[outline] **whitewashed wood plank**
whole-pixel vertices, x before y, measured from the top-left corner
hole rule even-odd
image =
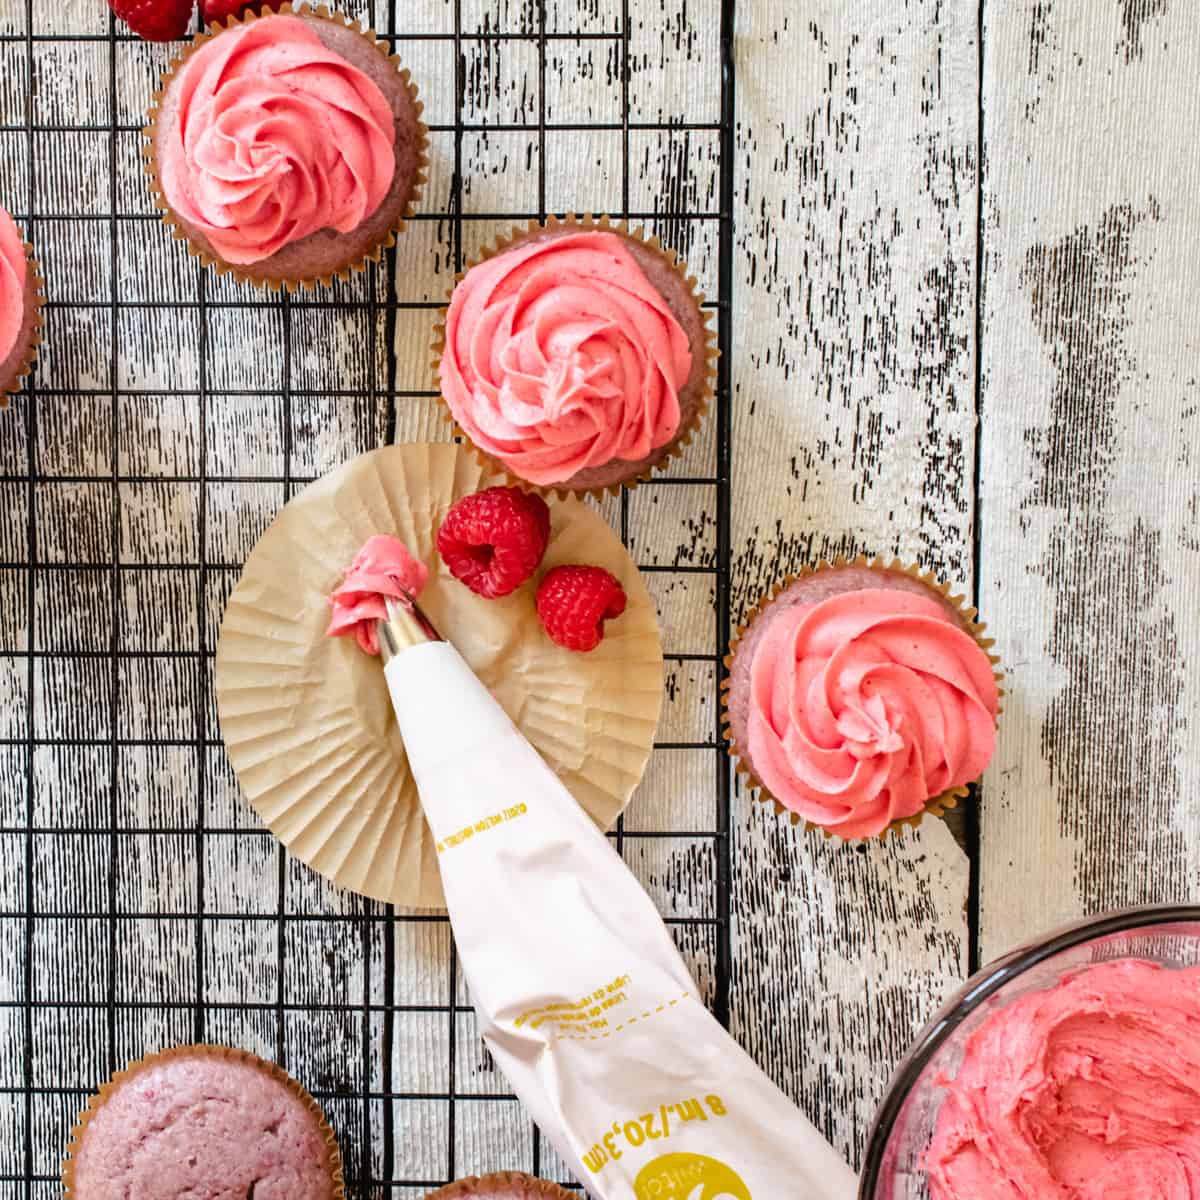
[[[624,828],[631,832],[712,833],[717,827],[716,803],[718,765],[711,750],[658,749],[653,752],[646,773],[624,818]]]
[[[734,285],[734,609],[742,611],[787,571],[844,550],[899,552],[962,582],[971,575],[977,5],[968,2],[843,5],[812,0],[783,9],[764,0],[738,4],[738,239]],[[966,967],[967,862],[944,824],[935,820],[897,842],[850,849],[792,828],[738,790],[734,805],[733,1030],[754,1057],[854,1161],[892,1064]]]
[[[981,946],[989,957],[1066,918],[1140,901],[1184,900],[1200,890],[1200,816],[1195,799],[1200,770],[1187,734],[1200,712],[1200,687],[1187,669],[1200,644],[1192,607],[1200,573],[1196,519],[1197,392],[1193,312],[1200,286],[1191,265],[1197,231],[1193,130],[1200,104],[1193,83],[1198,14],[1186,3],[1053,1],[988,7],[986,38],[985,304],[983,329],[982,600],[1012,671],[1012,688],[982,813]]]

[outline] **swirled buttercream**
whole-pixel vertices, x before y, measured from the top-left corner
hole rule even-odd
[[[25,315],[25,295],[28,266],[25,248],[20,233],[10,215],[0,207],[0,363],[12,353],[24,323]]]
[[[928,800],[979,776],[994,750],[998,689],[989,657],[936,600],[894,589],[867,589],[836,595],[817,604],[787,608],[773,618],[753,652],[747,731],[749,758],[759,779],[777,801],[811,822],[847,837],[874,836],[895,820],[919,813]]]
[[[455,288],[447,315],[440,372],[442,393],[456,421],[479,448],[501,461],[521,477],[540,486],[565,482],[581,470],[617,460],[637,463],[674,439],[681,421],[678,393],[688,380],[693,361],[688,336],[617,234],[585,231],[521,243],[473,267]]]
[[[362,71],[323,45],[314,31],[300,18],[280,14],[228,29],[200,47],[179,70],[170,92],[177,97],[177,120],[159,154],[159,177],[166,200],[175,213],[201,233],[225,261],[238,264],[259,262],[291,243],[327,227],[348,233],[374,213],[388,192],[395,171],[394,117],[381,89]]]
[[[354,636],[364,653],[378,655],[377,621],[387,618],[386,600],[391,599],[404,603],[408,597],[417,598],[428,580],[428,571],[424,564],[414,558],[401,541],[388,535],[376,535],[368,540],[352,561],[343,581],[331,594],[332,616],[326,636]]]
[[[1200,1197],[1200,968],[1173,970],[1151,962],[1127,959],[1089,966],[1046,989],[1029,993],[990,1014],[968,1039],[962,1061],[941,1105],[926,1162],[933,1200],[1196,1200]]]

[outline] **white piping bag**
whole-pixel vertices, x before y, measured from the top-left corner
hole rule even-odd
[[[653,903],[611,846],[450,644],[442,640],[419,608],[389,603],[390,619],[378,625],[387,682],[427,820],[435,838],[449,915],[483,1039],[543,1133],[596,1200],[853,1200],[857,1181],[848,1166],[710,1014]]]

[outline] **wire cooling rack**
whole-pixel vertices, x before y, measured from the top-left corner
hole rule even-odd
[[[286,854],[247,808],[222,752],[211,693],[212,660],[223,603],[255,538],[288,496],[339,462],[385,441],[444,437],[429,384],[429,331],[455,269],[512,224],[571,210],[629,216],[684,254],[711,298],[723,351],[729,352],[733,2],[724,0],[374,0],[341,7],[389,40],[422,89],[434,160],[419,215],[383,264],[316,296],[272,297],[205,273],[158,224],[140,167],[142,116],[172,49],[143,44],[112,21],[102,0],[0,0],[0,200],[24,226],[47,275],[46,343],[37,373],[0,420],[0,1198],[54,1197],[69,1131],[88,1094],[126,1062],[165,1046],[197,1039],[238,1045],[277,1060],[316,1094],[339,1133],[352,1197],[418,1197],[455,1176],[492,1169],[524,1169],[574,1185],[483,1051],[444,918],[400,913],[335,889]],[[729,629],[729,358],[708,429],[670,474],[606,506],[660,601],[668,671],[664,721],[648,777],[614,837],[627,861],[658,902],[718,1016],[729,1011],[729,774],[721,746],[717,684]]]

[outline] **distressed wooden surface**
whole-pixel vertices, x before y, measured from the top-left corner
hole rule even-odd
[[[67,1130],[89,1091],[131,1057],[196,1037],[238,1044],[278,1060],[320,1094],[338,1128],[352,1179],[391,1180],[353,1193],[413,1200],[456,1173],[511,1166],[566,1179],[481,1048],[444,922],[403,920],[332,887],[281,852],[244,802],[218,742],[209,667],[223,602],[254,539],[291,492],[348,457],[388,438],[444,438],[427,367],[430,325],[457,267],[506,228],[549,208],[640,212],[718,294],[720,17],[718,0],[547,0],[544,27],[535,0],[411,0],[343,5],[387,33],[420,85],[433,135],[430,187],[399,252],[392,321],[383,266],[335,290],[334,304],[266,299],[201,273],[154,221],[139,160],[141,108],[171,50],[110,37],[101,0],[32,1],[0,1],[0,204],[30,215],[52,302],[36,389],[0,417],[0,939],[0,1196],[51,1198]],[[900,841],[848,850],[795,830],[738,792],[732,808],[732,1027],[749,1051],[854,1161],[887,1076],[912,1034],[967,971],[973,932],[983,960],[1070,914],[1197,891],[1196,774],[1187,754],[1196,562],[1190,247],[1194,16],[1183,0],[910,0],[906,3],[739,0],[734,293],[733,618],[790,569],[840,552],[898,552],[979,593],[1013,678],[998,755],[982,793],[978,931],[966,927],[971,864],[949,826],[931,821]],[[662,611],[669,670],[660,748],[624,823],[620,850],[667,917],[710,998],[718,962],[716,689],[714,485],[648,485],[603,508],[643,564]],[[712,423],[674,473],[711,480],[718,457]],[[549,33],[543,91],[538,34]]]
[[[840,554],[895,553],[969,586],[972,572],[977,29],[974,2],[841,5],[805,1],[782,10],[767,4],[739,5],[737,178],[741,206],[737,233],[734,440],[734,609],[742,613],[788,571]],[[933,820],[900,839],[853,849],[789,826],[768,807],[752,804],[739,783],[734,842],[735,1031],[746,1046],[854,1161],[894,1061],[966,967],[968,862],[943,823]]]
[[[988,957],[1063,919],[1139,902],[1194,899],[1200,889],[1200,766],[1192,750],[1200,691],[1192,670],[1200,636],[1194,612],[1200,565],[1195,463],[1198,447],[1195,309],[1200,284],[1192,267],[1197,232],[1193,130],[1200,101],[1193,86],[1197,29],[1195,6],[1173,0],[1134,0],[1098,5],[1040,0],[988,8],[984,86],[986,161],[984,275],[981,601],[1012,668],[1014,689],[982,810],[981,948]]]

